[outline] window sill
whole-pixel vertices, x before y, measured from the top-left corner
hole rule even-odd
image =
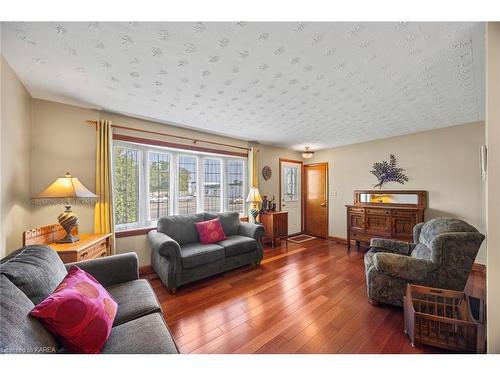
[[[137,228],[123,230],[117,231],[115,233],[115,238],[129,237],[134,236],[144,235],[150,232],[151,230],[156,229],[156,225],[155,227]]]

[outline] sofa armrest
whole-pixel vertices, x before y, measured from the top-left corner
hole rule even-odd
[[[253,238],[258,241],[260,242],[261,239],[264,233],[264,228],[262,225],[250,223],[240,223],[238,231],[238,234],[244,236]]]
[[[157,252],[161,255],[165,257],[169,258],[171,263],[175,263],[180,262],[181,255],[180,251],[180,247],[179,243],[174,240],[169,236],[156,230],[153,230],[148,233],[149,240],[153,251]]]
[[[89,273],[100,283],[105,287],[138,279],[139,277],[139,267],[137,254],[133,252],[109,256],[101,258],[65,264],[67,271],[74,265]]]
[[[421,259],[413,258],[409,256],[389,253],[375,253],[373,257],[374,267],[380,272],[390,276],[412,281],[422,281],[426,279],[428,273],[433,270],[434,266],[432,261]]]
[[[389,239],[379,238],[372,238],[370,242],[370,247],[376,252],[385,252],[389,253],[405,255],[409,255],[415,246],[415,244],[402,241]]]

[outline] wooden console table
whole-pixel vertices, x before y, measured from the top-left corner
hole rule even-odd
[[[271,241],[273,247],[275,247],[275,243],[276,239],[288,238],[288,212],[284,211],[267,211],[259,214],[260,222],[263,226],[265,231],[264,235],[264,239],[267,239]]]
[[[64,237],[65,233],[64,229],[58,224],[54,224],[27,231],[23,233],[23,241],[24,245],[42,244],[47,245],[56,251],[64,263],[76,262],[77,261],[93,259],[109,255],[110,242],[111,234],[79,234],[76,227],[71,234],[79,236],[80,240],[73,243],[56,243],[56,241]]]

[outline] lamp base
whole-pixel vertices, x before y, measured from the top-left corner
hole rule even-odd
[[[80,240],[79,238],[70,234],[65,234],[67,235],[63,238],[54,242],[59,243],[72,243],[76,242]]]
[[[65,205],[66,210],[58,216],[59,224],[63,227],[66,232],[65,237],[61,239],[56,241],[56,243],[73,243],[79,241],[79,238],[71,234],[72,230],[78,223],[78,218],[76,214],[71,211],[71,205]]]

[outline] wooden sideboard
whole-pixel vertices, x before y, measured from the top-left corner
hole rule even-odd
[[[110,246],[111,234],[79,234],[76,226],[72,232],[73,235],[77,235],[81,240],[73,243],[56,243],[56,241],[64,237],[66,233],[62,227],[58,224],[54,224],[30,230],[23,233],[23,245],[29,245],[42,244],[47,245],[57,252],[64,263],[74,262],[84,260],[94,259],[108,255]]]
[[[367,190],[354,191],[354,204],[346,206],[347,230],[347,244],[349,249],[352,240],[356,242],[358,248],[361,242],[368,242],[375,237],[396,239],[411,242],[413,239],[413,227],[418,223],[424,221],[424,212],[427,200],[427,195],[425,191],[416,191],[394,190],[389,191]]]
[[[272,244],[272,247],[275,247],[275,243],[276,239],[288,238],[288,212],[284,211],[267,211],[259,214],[260,222],[263,226],[265,231],[263,240],[270,240]]]

